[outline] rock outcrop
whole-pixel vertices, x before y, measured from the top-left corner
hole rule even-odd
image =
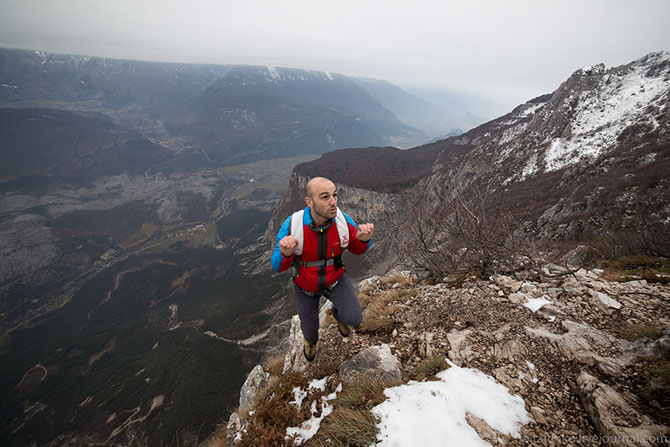
[[[330,370],[332,382],[351,383],[357,375],[377,375],[387,382],[404,382],[414,379],[436,359],[448,359],[458,366],[479,369],[522,398],[534,422],[521,427],[521,439],[505,437],[505,446],[590,446],[596,444],[612,446],[666,446],[669,421],[666,413],[658,410],[667,407],[668,384],[653,376],[668,366],[668,349],[670,337],[670,286],[650,283],[640,280],[621,283],[603,280],[601,270],[572,270],[549,264],[536,271],[513,276],[496,276],[488,280],[467,280],[457,286],[446,284],[427,285],[417,281],[416,276],[397,273],[369,278],[359,283],[359,291],[367,296],[367,304],[378,299],[395,312],[386,329],[367,331],[361,329],[348,338],[341,337],[335,325],[322,318],[318,356],[312,364],[304,361],[298,317],[294,317],[290,335],[291,347],[284,360],[284,371],[301,371],[309,377]],[[499,440],[483,421],[469,415],[467,421],[482,438],[494,446]],[[604,308],[593,297],[593,292],[599,292],[618,302],[621,306]],[[228,425],[238,430],[243,424],[236,415]]]
[[[581,402],[591,421],[603,438],[603,444],[614,447],[650,447],[657,445],[657,441],[662,441],[669,432],[670,427],[654,424],[649,416],[641,415],[625,400],[623,396],[612,388],[585,372],[577,378],[578,391]]]
[[[240,397],[239,404],[240,408],[245,409],[251,408],[255,401],[259,391],[266,385],[270,375],[265,371],[261,365],[257,365],[248,375],[240,391]]]
[[[397,359],[392,353],[388,344],[368,347],[341,364],[338,370],[340,377],[345,384],[350,384],[354,382],[359,375],[377,375],[385,383],[392,383],[401,381],[401,374],[400,365]]]

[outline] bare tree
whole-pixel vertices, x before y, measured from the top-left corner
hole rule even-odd
[[[483,194],[479,189],[472,187],[465,191],[449,195],[442,191],[432,191],[425,189],[418,195],[405,195],[403,202],[407,212],[397,224],[403,228],[398,233],[402,235],[402,240],[395,241],[405,262],[427,270],[435,277],[474,273],[484,278],[496,273],[513,271],[520,267],[520,263],[532,262],[535,257],[531,240],[522,229],[519,221],[508,211],[503,210],[500,202],[493,197]]]

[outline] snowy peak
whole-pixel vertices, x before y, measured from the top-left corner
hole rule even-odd
[[[583,162],[591,162],[619,147],[650,139],[664,141],[670,138],[669,110],[670,86],[670,53],[657,51],[626,65],[606,69],[603,64],[582,68],[574,72],[553,94],[534,99],[516,108],[510,113],[481,127],[475,132],[464,135],[460,141],[478,146],[475,150],[493,157],[492,162],[507,172],[505,183],[523,180],[533,175],[551,172]]]
[[[273,85],[285,85],[295,83],[340,81],[348,79],[340,74],[332,74],[328,72],[277,67],[271,66],[240,66],[232,69],[226,78],[228,85],[241,87],[250,86]]]

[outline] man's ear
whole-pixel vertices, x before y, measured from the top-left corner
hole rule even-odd
[[[305,202],[308,207],[312,208],[313,202],[311,198],[309,197],[305,197]]]

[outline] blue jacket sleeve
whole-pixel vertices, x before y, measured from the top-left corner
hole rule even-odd
[[[284,222],[280,228],[276,240],[276,244],[271,258],[271,262],[273,269],[277,272],[281,272],[287,270],[292,264],[294,256],[288,257],[284,257],[279,247],[279,241],[289,234],[290,230],[290,225],[291,217],[289,216]]]

